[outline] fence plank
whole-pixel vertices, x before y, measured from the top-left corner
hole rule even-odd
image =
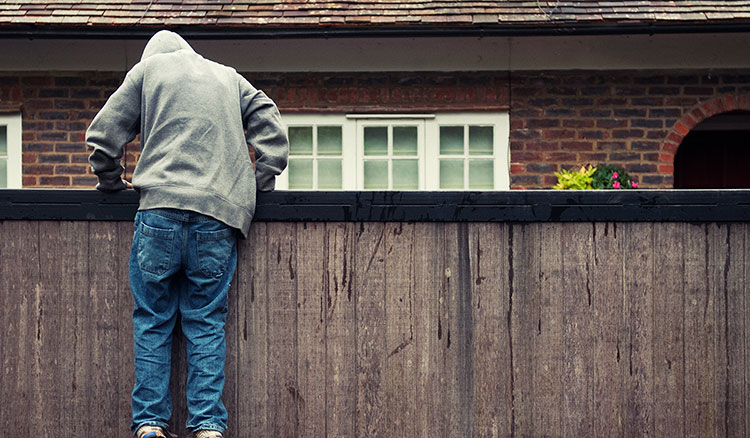
[[[239,317],[239,310],[237,307],[238,296],[240,292],[238,286],[238,273],[236,269],[228,291],[227,312],[225,330],[225,341],[226,345],[225,362],[225,384],[222,396],[222,400],[227,411],[227,429],[234,429],[235,424],[237,417],[238,405],[237,394],[235,389],[238,385],[239,373],[239,356],[238,345],[241,334],[238,330],[241,326],[238,321]]]
[[[117,341],[118,313],[117,298],[120,293],[116,276],[120,263],[127,263],[117,251],[119,238],[115,222],[92,222],[89,226],[89,305],[97,311],[88,313],[83,317],[91,319],[89,335],[87,341],[90,354],[89,392],[86,396],[88,400],[92,428],[106,435],[117,435],[118,420],[115,416],[106,414],[118,411],[118,400],[119,394],[117,360],[118,349],[100,347],[104,345],[115,345]]]
[[[11,308],[13,304],[11,288],[12,284],[11,277],[15,264],[7,261],[15,259],[16,253],[12,239],[11,227],[7,226],[10,222],[0,220],[0,317],[4,322],[4,329],[0,335],[0,380],[0,394],[5,394],[9,397],[14,397],[15,395],[11,388],[10,382],[16,381],[14,370],[11,366],[11,359],[15,356],[9,341],[16,332],[19,321],[19,317],[14,317]],[[10,430],[14,426],[11,422],[14,412],[12,405],[8,403],[0,403],[0,426],[4,430]]]
[[[742,274],[742,283],[743,287],[739,289],[744,299],[744,379],[745,383],[744,388],[744,406],[743,410],[745,418],[745,427],[744,425],[745,437],[750,433],[750,335],[750,281],[748,281],[750,274],[750,256],[747,255],[750,250],[750,225],[743,223],[740,228],[744,231],[744,244],[742,248],[742,252],[744,256],[744,266],[737,268]]]
[[[687,224],[683,238],[685,242],[685,265],[684,269],[685,293],[685,425],[685,434],[689,437],[709,437],[714,435],[715,418],[713,362],[714,299],[708,286],[708,278],[709,267],[706,225]]]
[[[240,241],[237,279],[238,287],[237,303],[238,321],[238,334],[241,330],[242,336],[238,338],[237,349],[237,362],[238,366],[236,396],[238,402],[236,418],[234,422],[237,433],[245,433],[253,437],[270,437],[267,427],[269,394],[268,387],[268,294],[269,290],[268,273],[268,263],[270,259],[266,223],[253,223],[248,238]]]
[[[298,418],[299,390],[297,378],[297,298],[296,294],[298,269],[296,255],[297,236],[295,223],[279,223],[269,228],[268,245],[268,259],[267,264],[269,287],[269,297],[268,301],[269,313],[268,341],[269,345],[268,382],[269,399],[268,404],[268,435],[272,437],[288,437],[297,435]]]
[[[535,435],[541,437],[558,437],[563,435],[564,341],[564,315],[562,298],[563,278],[562,262],[565,249],[563,242],[561,228],[556,224],[539,224],[539,237],[542,244],[538,250],[540,280],[538,304],[539,316],[537,322],[533,369],[534,381],[534,407],[533,418]]]
[[[629,257],[624,252],[622,224],[612,223],[596,223],[592,231],[593,257],[593,269],[591,275],[591,285],[594,314],[593,326],[595,335],[594,346],[594,379],[593,383],[594,407],[594,427],[593,431],[595,436],[623,437],[623,424],[624,400],[622,396],[625,377],[623,371],[625,344],[624,333],[625,329],[623,325],[627,319],[623,315],[623,263],[629,264]]]
[[[129,257],[133,239],[134,229],[132,222],[119,222],[118,227],[118,244],[116,252],[120,258],[116,275],[118,283],[117,310],[115,317],[118,323],[117,338],[116,342],[120,347],[118,351],[118,372],[117,417],[118,423],[116,436],[127,436],[132,422],[131,395],[134,382],[134,366],[133,329],[132,314],[134,305],[129,283]]]
[[[498,436],[513,435],[514,430],[513,403],[513,379],[514,373],[512,335],[517,333],[517,326],[512,328],[509,301],[513,299],[512,292],[517,291],[523,292],[523,280],[510,284],[509,275],[513,275],[523,261],[513,258],[512,247],[508,247],[509,226],[497,224],[471,224],[469,237],[470,283],[473,289],[472,299],[473,325],[472,363],[474,367],[473,414],[474,431],[477,436]]]
[[[385,225],[381,223],[362,223],[357,233],[355,243],[355,282],[357,329],[357,366],[358,374],[357,389],[356,430],[357,436],[380,437],[386,436],[386,420],[385,365],[386,361],[385,342],[386,327],[385,310]]]
[[[715,320],[716,326],[714,338],[715,342],[715,397],[716,415],[715,436],[738,437],[745,437],[745,418],[747,414],[744,404],[744,375],[745,364],[743,338],[745,331],[744,322],[745,306],[741,280],[744,261],[744,231],[741,225],[731,224],[710,224],[709,229],[709,254],[711,271],[709,275],[709,287],[715,299]]]
[[[331,438],[346,438],[355,436],[355,415],[351,412],[357,402],[356,337],[355,301],[353,279],[354,250],[353,245],[353,223],[327,223],[326,228],[325,244],[327,248],[325,261],[327,266],[326,273],[326,367],[326,422],[327,436]]]
[[[591,242],[589,238],[592,229],[590,224],[567,223],[562,225],[564,256],[562,261],[563,269],[563,284],[564,338],[565,358],[563,363],[564,375],[564,437],[593,436],[593,393],[593,352],[590,348],[592,344],[592,303],[590,275],[591,257]]]
[[[505,227],[508,238],[504,239],[503,255],[507,258],[507,263],[503,263],[503,258],[499,258],[500,267],[504,267],[498,277],[507,280],[507,284],[499,284],[498,291],[507,291],[507,300],[502,300],[507,312],[504,317],[508,339],[508,369],[513,373],[510,380],[511,397],[503,403],[511,405],[509,410],[511,414],[510,432],[512,436],[535,436],[533,410],[534,374],[527,371],[533,367],[535,346],[539,315],[538,303],[540,282],[539,249],[540,244],[538,226],[521,226],[512,224]]]
[[[655,436],[667,438],[684,436],[684,406],[685,360],[683,347],[684,341],[684,316],[685,304],[684,300],[683,269],[685,251],[683,238],[684,224],[665,223],[667,224],[654,224],[654,286],[653,290],[654,326],[654,432]]]
[[[445,420],[448,428],[448,436],[473,436],[473,406],[472,402],[473,390],[472,386],[474,369],[470,347],[474,341],[473,336],[471,272],[468,244],[468,224],[446,224],[444,262],[446,269],[443,303],[441,314],[444,319],[443,329],[446,336],[444,347]]]
[[[33,436],[49,436],[55,434],[63,420],[63,386],[58,384],[66,377],[57,363],[68,350],[58,341],[62,328],[62,320],[66,311],[63,299],[65,293],[61,288],[60,280],[64,263],[68,262],[61,257],[61,250],[71,243],[65,241],[64,222],[45,222],[39,224],[39,262],[40,272],[36,298],[40,305],[40,311],[37,330],[39,353],[39,386],[45,392],[37,394],[35,406],[42,413],[37,429],[33,432]]]
[[[626,259],[624,285],[626,331],[625,335],[628,345],[627,371],[624,384],[625,410],[623,418],[625,436],[653,436],[653,344],[653,282],[654,270],[653,247],[653,230],[651,224],[624,224],[625,240],[624,244]]]
[[[414,225],[406,223],[388,223],[385,227],[385,253],[386,257],[385,270],[385,313],[386,317],[385,340],[385,350],[387,354],[385,367],[386,437],[415,437],[416,389],[415,383],[416,371],[414,337],[414,295],[415,291],[414,278]]]
[[[442,438],[448,436],[444,420],[444,385],[442,381],[444,374],[444,363],[442,359],[443,325],[441,310],[442,287],[445,270],[443,263],[444,241],[444,224],[418,223],[414,231],[415,291],[415,336],[417,369],[416,374],[416,403],[418,407],[416,417],[416,437],[425,438]]]
[[[299,240],[306,244],[297,246],[298,285],[297,294],[297,333],[298,345],[297,370],[299,389],[298,418],[299,423],[298,437],[325,437],[326,415],[326,387],[320,383],[325,382],[326,364],[326,312],[325,295],[327,276],[325,266],[327,251],[326,242],[325,223],[298,223],[296,232]]]
[[[37,404],[39,401],[41,389],[39,378],[41,371],[38,361],[40,353],[39,339],[43,315],[39,300],[40,295],[37,289],[39,278],[39,223],[22,222],[10,227],[15,230],[11,238],[15,247],[18,264],[11,274],[12,281],[10,289],[13,298],[10,309],[20,320],[16,330],[17,337],[7,339],[14,344],[11,348],[12,359],[11,367],[15,372],[15,388],[11,389],[13,403],[17,410],[12,426],[18,435],[29,436],[38,433],[43,413],[39,411]]]

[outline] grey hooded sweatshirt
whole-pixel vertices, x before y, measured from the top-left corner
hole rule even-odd
[[[263,92],[256,89],[233,69],[206,59],[196,53],[184,39],[171,31],[160,31],[151,38],[144,50],[141,60],[127,74],[122,85],[114,92],[92,122],[86,134],[87,145],[94,149],[88,160],[99,180],[97,190],[114,191],[126,189],[121,177],[123,169],[120,163],[124,145],[132,141],[140,132],[141,154],[133,176],[133,186],[140,194],[139,209],[170,208],[193,211],[213,217],[239,230],[247,237],[255,206],[256,190],[265,191],[273,190],[276,176],[286,167],[289,144],[277,107]],[[248,143],[255,149],[255,170],[248,153]]]

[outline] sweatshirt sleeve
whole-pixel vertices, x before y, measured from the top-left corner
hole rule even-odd
[[[262,191],[272,191],[275,186],[275,177],[281,173],[287,165],[289,146],[286,131],[277,107],[274,102],[261,91],[256,89],[245,79],[241,77],[241,102],[243,122],[247,130],[247,143],[251,145],[255,151],[256,180],[257,190]]]
[[[94,150],[89,157],[89,162],[98,179],[97,190],[109,192],[122,190],[126,188],[120,177],[124,169],[120,163],[124,146],[135,138],[139,130],[141,99],[140,87],[136,85],[131,76],[132,71],[126,77],[123,83],[110,97],[91,123],[86,133],[86,145]]]

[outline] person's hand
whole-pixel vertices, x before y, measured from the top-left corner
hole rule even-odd
[[[132,183],[131,183],[124,179],[122,179],[123,184],[126,186],[126,189],[132,189],[133,187]]]

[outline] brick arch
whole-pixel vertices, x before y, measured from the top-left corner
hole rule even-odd
[[[674,159],[676,153],[685,136],[699,123],[715,115],[731,111],[739,110],[750,111],[750,95],[740,95],[728,94],[704,101],[694,106],[684,113],[682,117],[673,125],[666,139],[662,145],[660,153],[660,160],[661,164],[659,167],[660,173],[667,173],[671,176],[674,171],[673,167]]]

